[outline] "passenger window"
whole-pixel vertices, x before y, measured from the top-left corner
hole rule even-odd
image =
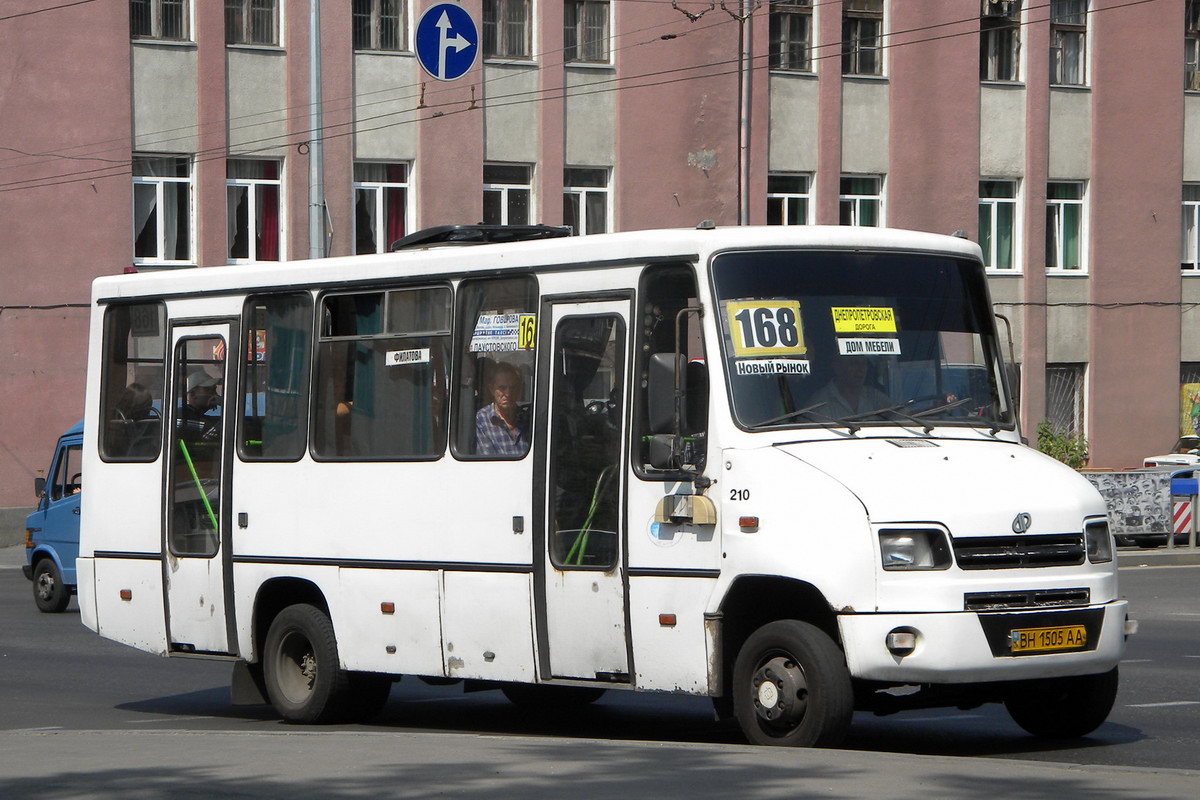
[[[100,453],[108,461],[148,462],[156,460],[161,450],[166,320],[162,303],[110,306],[105,316],[103,377],[101,391]]]
[[[458,458],[519,459],[527,453],[531,444],[537,326],[537,285],[532,277],[464,281],[458,294],[457,389],[455,420],[454,453]]]
[[[657,354],[673,355],[677,349],[677,327],[684,363],[684,402],[681,409],[683,462],[702,472],[706,461],[706,438],[708,414],[708,373],[699,314],[693,313],[678,314],[684,309],[698,304],[695,275],[690,265],[676,264],[650,267],[644,271],[639,289],[640,319],[639,346],[637,352],[637,371],[639,381],[635,395],[635,428],[638,457],[635,466],[642,477],[669,477],[677,473],[650,467],[649,443],[651,434],[667,431],[651,431],[648,396],[651,357]]]
[[[307,446],[309,376],[312,324],[312,299],[307,293],[249,298],[243,314],[246,341],[244,366],[241,434],[239,438],[240,454],[244,460],[293,461],[302,458]]]
[[[323,458],[381,459],[389,460],[435,458],[443,454],[445,445],[452,295],[449,287],[424,287],[389,291],[326,296],[322,301],[315,384],[314,453]]]

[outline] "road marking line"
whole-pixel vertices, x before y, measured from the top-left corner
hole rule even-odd
[[[1170,702],[1165,702],[1141,704],[1131,704],[1126,707],[1130,708],[1158,708],[1200,705],[1200,701],[1172,701]]]
[[[1124,659],[1119,663],[1126,664],[1151,663],[1153,663],[1153,659]]]

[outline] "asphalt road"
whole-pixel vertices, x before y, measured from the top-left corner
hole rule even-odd
[[[20,570],[21,548],[0,550],[0,798],[307,797],[427,796],[638,797],[654,794],[755,797],[939,797],[993,800],[997,797],[1190,798],[1200,794],[1200,566],[1171,563],[1186,560],[1153,554],[1121,570],[1122,589],[1141,625],[1122,665],[1122,690],[1110,720],[1088,739],[1061,746],[1026,736],[998,706],[905,713],[883,718],[858,713],[850,739],[840,751],[798,751],[746,746],[735,729],[714,724],[708,700],[610,691],[596,706],[567,717],[529,716],[508,703],[497,691],[465,694],[457,687],[433,687],[409,678],[396,685],[385,711],[371,724],[312,729],[283,725],[266,707],[234,708],[228,703],[228,664],[210,661],[159,658],[102,639],[81,627],[75,603],[62,615],[39,614]]]

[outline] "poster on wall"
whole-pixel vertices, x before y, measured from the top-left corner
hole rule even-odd
[[[1187,383],[1181,385],[1180,410],[1180,437],[1200,436],[1200,383]]]

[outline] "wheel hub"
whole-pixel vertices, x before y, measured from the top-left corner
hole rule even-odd
[[[44,600],[48,600],[54,592],[54,579],[48,572],[42,572],[37,579],[36,586],[39,597]]]
[[[762,664],[754,674],[752,680],[755,710],[760,720],[774,727],[795,727],[803,718],[807,708],[808,688],[803,671],[795,660],[785,656],[776,656]]]

